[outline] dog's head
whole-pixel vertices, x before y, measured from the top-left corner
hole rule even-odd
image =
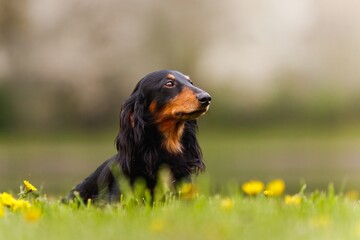
[[[183,152],[184,148],[181,140],[185,127],[191,125],[194,129],[196,126],[196,119],[203,115],[208,111],[211,100],[211,96],[203,90],[195,86],[189,76],[183,74],[177,71],[167,70],[152,72],[139,81],[131,95],[125,102],[122,108],[120,119],[120,124],[121,132],[117,139],[117,143],[118,151],[122,142],[127,141],[133,146],[144,144],[144,131],[147,127],[152,126],[157,128],[161,134],[162,138],[161,146],[172,154],[179,154]],[[121,151],[129,151],[127,147]]]
[[[154,116],[157,121],[168,120],[172,120],[183,121],[196,119],[208,111],[211,100],[211,96],[203,90],[194,86],[189,76],[183,74],[177,71],[164,70],[151,73],[146,76],[142,79],[134,90],[133,95],[140,95],[144,102],[145,109],[143,110],[150,112]]]

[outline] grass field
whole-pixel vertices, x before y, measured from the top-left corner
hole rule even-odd
[[[0,200],[0,239],[22,240],[31,239],[88,239],[174,239],[281,239],[360,239],[360,203],[354,199],[356,195],[335,194],[334,188],[330,185],[327,191],[321,192],[317,191],[307,192],[302,189],[297,195],[287,196],[280,192],[278,196],[266,197],[261,191],[258,195],[250,196],[245,194],[236,187],[228,195],[208,195],[200,185],[198,191],[183,191],[180,196],[166,195],[165,199],[152,204],[135,197],[124,197],[121,203],[114,205],[93,206],[93,204],[81,205],[72,204],[68,205],[59,203],[59,199],[48,200],[42,195],[34,200],[32,193],[22,194],[25,200],[12,200],[16,203],[9,203],[4,196]],[[27,205],[22,204],[18,201],[27,201]]]
[[[165,197],[153,204],[128,191],[120,204],[96,206],[90,204],[78,205],[74,204],[66,205],[60,203],[61,196],[65,195],[72,186],[88,174],[105,159],[114,153],[113,134],[105,133],[42,135],[30,136],[4,135],[0,137],[0,171],[1,177],[0,192],[10,192],[15,199],[10,201],[7,194],[0,196],[0,239],[89,239],[288,239],[360,239],[360,207],[356,190],[360,188],[359,163],[360,145],[358,128],[341,131],[307,131],[292,129],[285,131],[274,130],[254,132],[205,128],[199,137],[207,164],[207,173],[196,179],[195,185],[187,191],[181,190],[180,197],[162,192]],[[248,196],[242,189],[242,183],[255,178],[267,182],[275,178],[284,179],[287,188],[276,196],[265,196],[263,189],[257,190],[257,196]],[[17,190],[23,178],[31,180],[43,193],[34,199],[33,192],[24,194],[22,189],[22,200],[18,200]],[[306,191],[300,190],[302,182],[307,184]]]

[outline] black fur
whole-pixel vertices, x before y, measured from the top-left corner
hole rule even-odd
[[[196,137],[197,123],[196,118],[200,116],[184,117],[173,122],[177,124],[184,124],[180,140],[183,151],[179,152],[171,152],[164,146],[163,142],[168,133],[161,132],[158,125],[157,114],[167,107],[170,102],[185,88],[190,89],[196,97],[200,94],[207,94],[208,97],[207,102],[198,105],[201,107],[207,107],[202,113],[206,112],[211,98],[206,92],[192,85],[188,77],[176,71],[163,70],[151,73],[139,81],[131,95],[124,103],[120,115],[120,131],[116,138],[116,146],[118,153],[114,156],[103,163],[93,173],[74,188],[69,194],[68,199],[73,199],[75,190],[84,201],[91,200],[119,201],[121,188],[118,183],[117,174],[122,174],[129,180],[130,184],[134,183],[136,179],[141,178],[145,180],[148,189],[152,192],[157,183],[158,171],[162,165],[166,165],[169,169],[172,175],[174,182],[190,178],[192,173],[197,173],[204,170],[205,166],[202,157],[201,150]],[[175,76],[175,86],[170,88],[163,86],[168,81],[172,81],[172,76]],[[156,104],[155,112],[150,111],[150,106],[153,102]],[[166,120],[171,118],[167,116],[163,118]]]

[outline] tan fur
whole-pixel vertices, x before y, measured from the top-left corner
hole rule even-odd
[[[154,115],[160,131],[164,135],[164,140],[163,145],[169,152],[174,153],[181,153],[183,149],[180,141],[183,133],[184,127],[184,122],[190,118],[187,115],[181,116],[176,114],[180,113],[184,114],[193,112],[198,110],[200,106],[195,94],[190,88],[184,88],[181,92],[166,105],[166,107],[159,112],[156,112],[156,102],[151,102],[149,109]],[[194,118],[193,115],[191,118]]]
[[[170,102],[163,110],[162,112],[162,116],[175,117],[176,113],[187,113],[198,110],[199,106],[200,106],[195,94],[194,93],[191,89],[186,87],[173,99]]]
[[[135,120],[133,114],[134,113],[130,113],[129,118],[131,127],[134,128],[135,126]]]
[[[184,127],[184,122],[178,122],[174,120],[167,120],[160,123],[159,126],[160,131],[162,132],[164,136],[164,140],[163,145],[169,152],[174,153],[181,153],[183,149],[182,145],[180,141],[183,133]]]
[[[169,73],[167,76],[168,80],[169,79],[175,80],[175,76],[174,75]]]

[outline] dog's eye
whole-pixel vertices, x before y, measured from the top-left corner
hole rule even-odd
[[[174,87],[175,85],[175,83],[174,82],[169,80],[169,82],[168,80],[165,84],[165,87],[170,88]]]

